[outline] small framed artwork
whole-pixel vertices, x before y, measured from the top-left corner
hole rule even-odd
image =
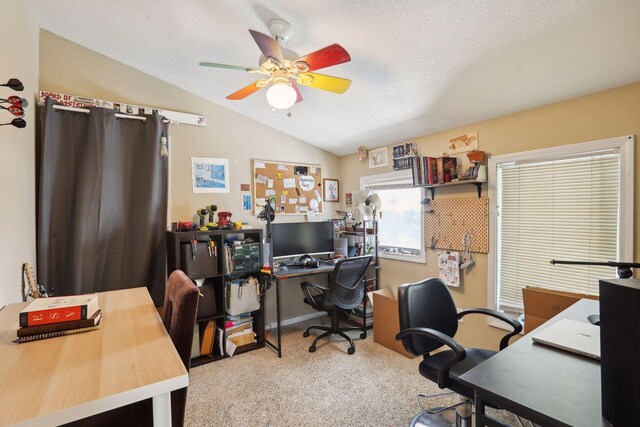
[[[353,204],[353,200],[352,193],[346,193],[345,198],[345,202],[346,206],[352,206]]]
[[[339,202],[339,181],[336,179],[323,179],[323,192],[324,190],[323,199],[326,202]]]
[[[201,157],[191,157],[192,177],[192,185],[193,193],[230,193],[229,176],[229,166],[228,159],[209,158]]]
[[[251,199],[251,195],[249,194],[242,194],[242,211],[251,211],[252,207]]]
[[[387,147],[383,147],[377,149],[369,150],[369,168],[383,167],[387,166],[388,162]]]

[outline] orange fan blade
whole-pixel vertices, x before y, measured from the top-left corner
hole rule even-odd
[[[338,44],[333,44],[324,48],[297,59],[292,62],[305,62],[309,67],[309,71],[312,71],[351,61],[350,55],[344,48]]]
[[[297,96],[296,104],[303,101],[303,99],[299,90],[299,89],[294,81],[291,81],[291,84],[293,88],[296,92]]]
[[[351,80],[315,73],[302,73],[297,80],[297,83],[300,84],[318,89],[324,90],[340,94],[344,93],[351,85]]]
[[[255,92],[261,88],[257,84],[260,80],[253,82],[247,86],[230,95],[226,97],[226,99],[233,100],[240,100],[245,98]]]

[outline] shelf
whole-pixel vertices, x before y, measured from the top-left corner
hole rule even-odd
[[[437,188],[453,186],[466,185],[472,185],[476,186],[478,198],[480,198],[482,191],[482,186],[488,181],[470,180],[463,180],[459,181],[454,181],[446,183],[438,184],[418,185],[413,187],[422,187],[431,190],[431,199],[434,200],[435,198],[435,189]]]
[[[191,359],[191,368],[195,367],[212,362],[226,358],[227,357],[229,357],[225,355],[203,355],[205,356],[201,356],[194,358]]]
[[[214,315],[198,317],[197,316],[196,321],[197,323],[220,319],[225,317],[225,314],[216,314]]]

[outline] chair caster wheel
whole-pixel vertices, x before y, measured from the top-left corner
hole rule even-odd
[[[305,331],[303,334],[303,338],[304,336],[305,338],[310,336],[310,335],[309,331]]]
[[[310,353],[314,353],[316,350],[316,346],[313,345],[309,347],[309,351]]]
[[[360,339],[365,339],[367,338],[367,334],[368,333],[364,332],[360,334]]]
[[[351,355],[355,353],[355,347],[351,347],[349,348],[348,349],[348,354],[352,354]]]

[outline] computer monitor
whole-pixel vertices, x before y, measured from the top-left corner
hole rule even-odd
[[[271,225],[273,250],[273,257],[291,257],[306,254],[313,255],[330,253],[334,251],[334,245],[333,224],[330,220],[325,222],[275,223]]]

